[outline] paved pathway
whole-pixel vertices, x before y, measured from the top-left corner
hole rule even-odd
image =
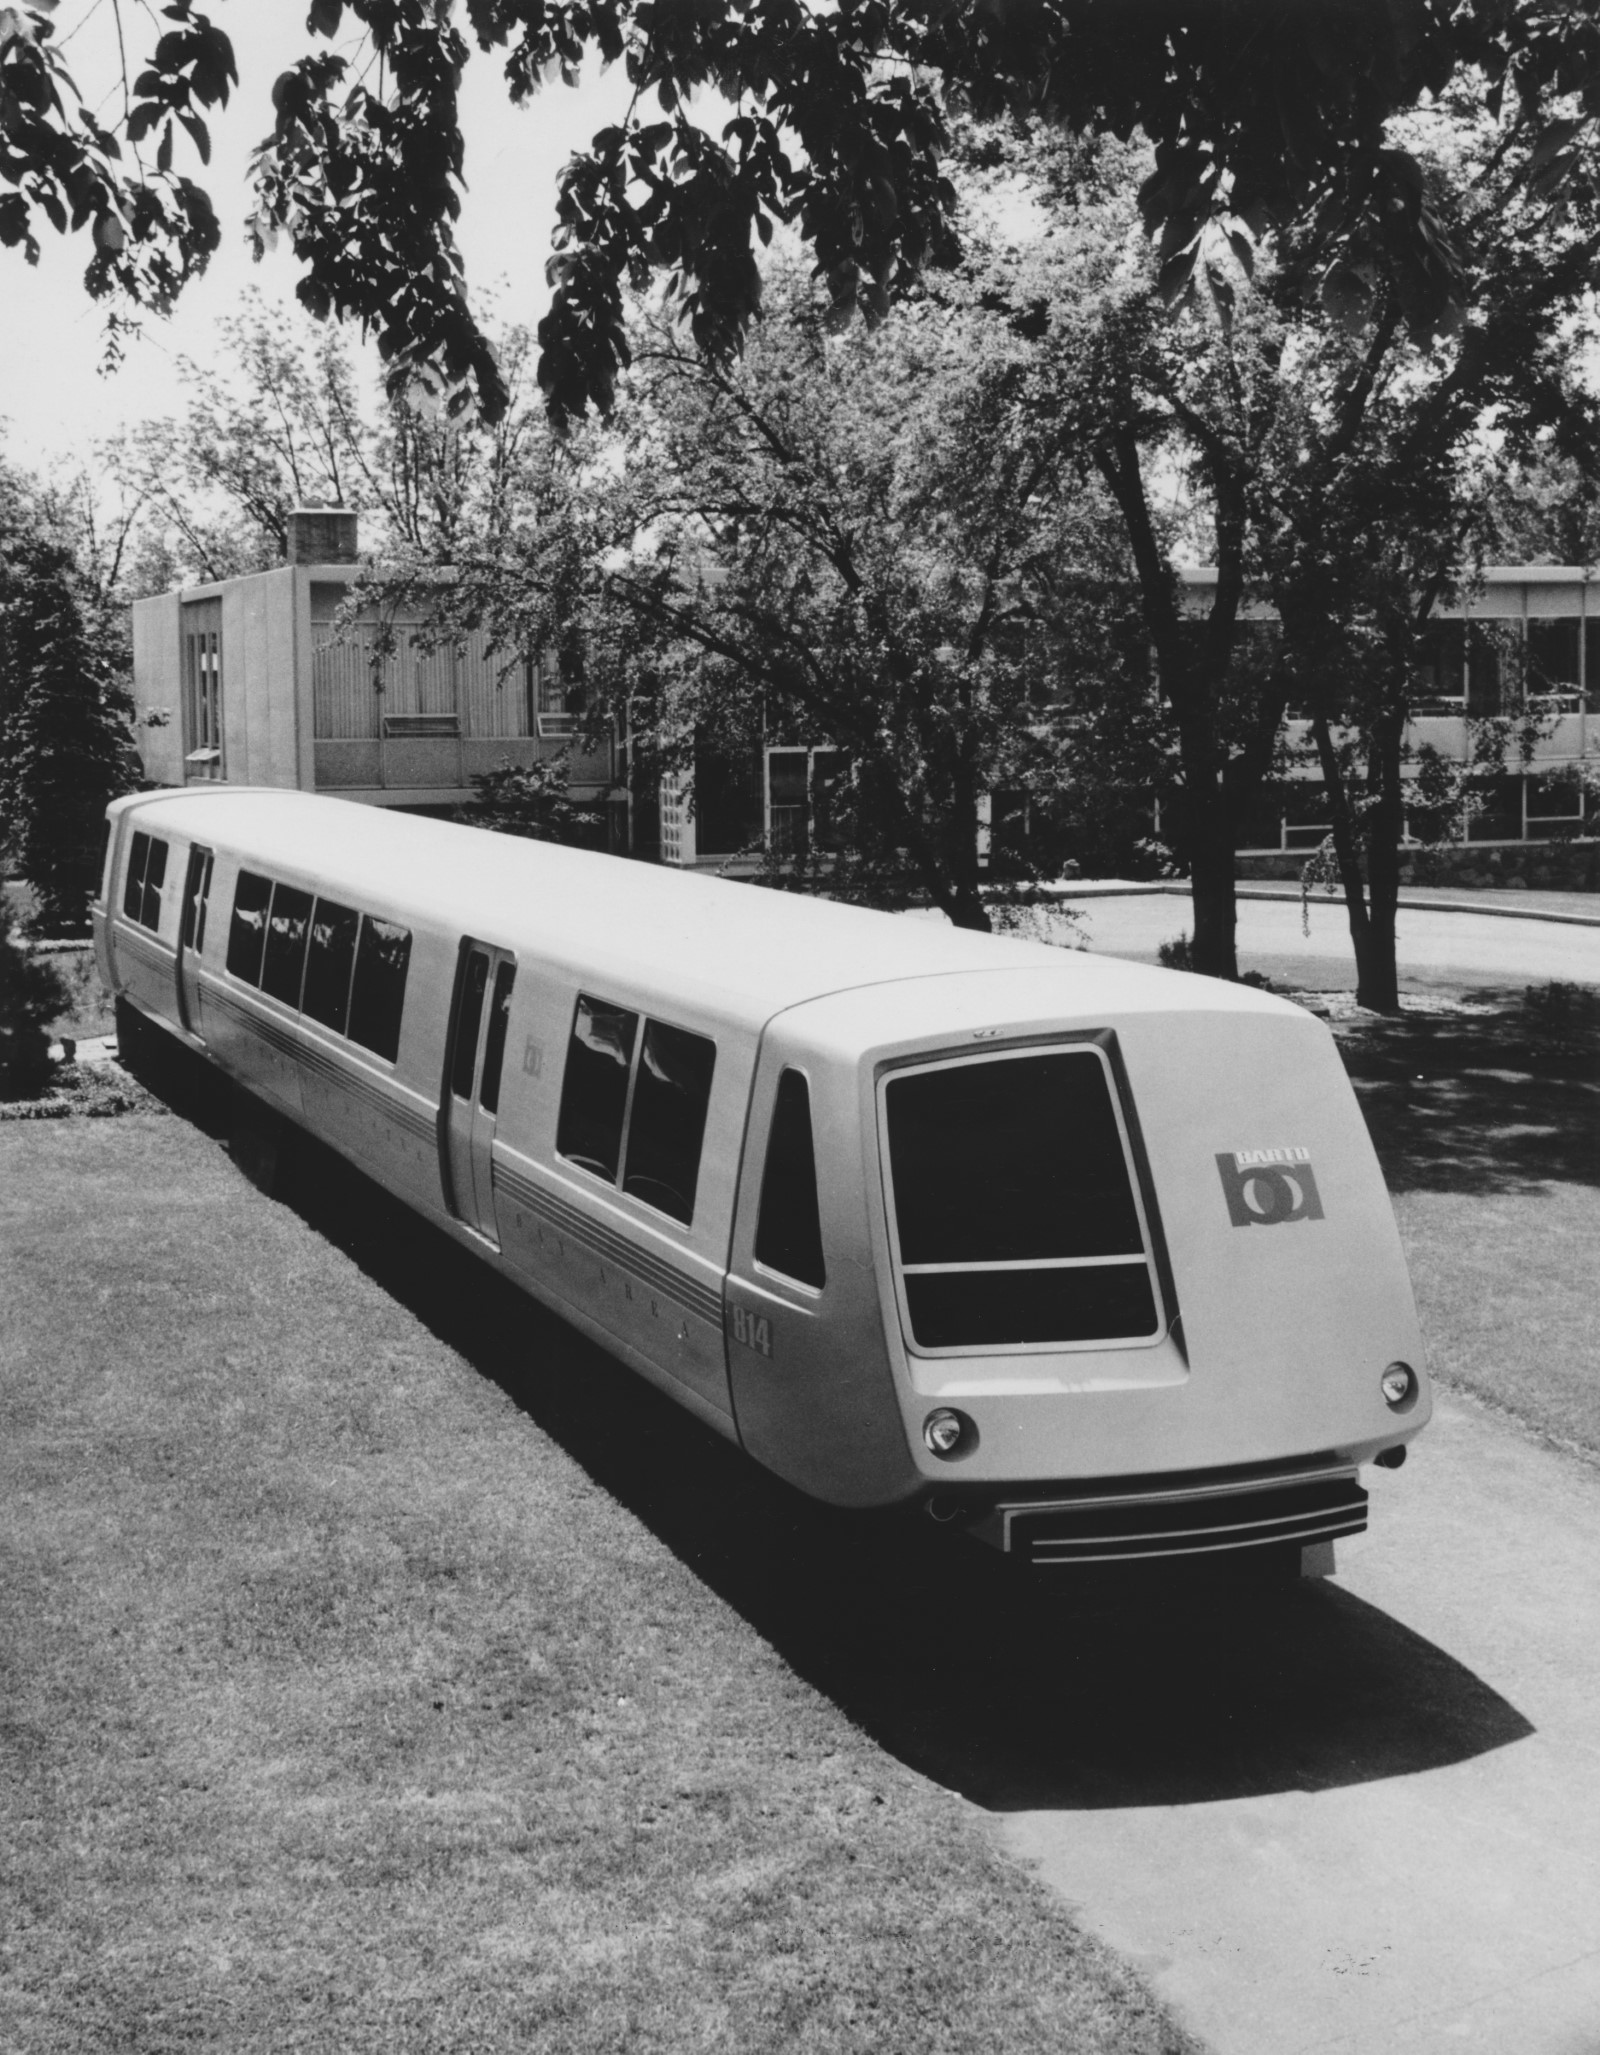
[[[1507,986],[1554,980],[1600,985],[1600,925],[1477,913],[1418,906],[1402,910],[1399,919],[1399,956],[1403,984],[1415,990],[1457,983]],[[1239,903],[1237,935],[1241,969],[1259,969],[1279,982],[1314,989],[1353,988],[1356,977],[1343,902],[1313,898],[1305,919],[1297,897],[1244,899]],[[1080,933],[1094,951],[1154,961],[1161,943],[1193,928],[1191,903],[1186,895],[1140,893],[1105,897],[1086,892],[1064,903],[1077,909]]]
[[[1210,1765],[1189,1761],[1193,1801],[1149,1806],[1088,1790],[1075,1808],[1015,1812],[1004,1829],[1011,1849],[1036,1863],[1084,1923],[1133,1960],[1219,2055],[1593,2055],[1600,2050],[1600,1470],[1542,1448],[1463,1403],[1445,1399],[1403,1472],[1371,1471],[1372,1532],[1342,1549],[1339,1579],[1297,1594],[1337,1669],[1280,1681],[1272,1736],[1244,1777],[1219,1739]],[[1181,1735],[1187,1708],[1174,1702],[1170,1718]],[[1305,1650],[1304,1624],[1285,1644]]]

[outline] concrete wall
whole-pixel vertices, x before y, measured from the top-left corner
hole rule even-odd
[[[179,595],[165,594],[135,602],[132,608],[133,696],[136,712],[135,740],[148,778],[155,782],[175,785],[184,782]]]

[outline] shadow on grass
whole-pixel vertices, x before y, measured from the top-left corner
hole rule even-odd
[[[1530,1723],[1458,1661],[1373,1607],[1330,1585],[1287,1587],[1209,1572],[1080,1573],[1058,1585],[1017,1576],[1004,1559],[913,1514],[839,1514],[793,1492],[319,1144],[243,1134],[233,1146],[253,1175],[499,1387],[601,1487],[751,1624],[788,1663],[903,1763],[994,1811],[1170,1804],[1349,1785],[1436,1768],[1526,1738]],[[201,1103],[167,1077],[169,1100],[217,1134],[226,1120],[215,1095]]]
[[[1415,1013],[1396,1020],[1370,1020],[1340,1033],[1341,1046],[1390,1188],[1489,1194],[1528,1190],[1551,1181],[1600,1185],[1600,1029],[1589,1007],[1572,1014],[1528,1004],[1520,991],[1479,994],[1492,1010],[1479,1013]]]

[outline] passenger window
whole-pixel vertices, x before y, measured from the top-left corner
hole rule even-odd
[[[617,1182],[630,1072],[639,1018],[638,1014],[579,994],[566,1060],[556,1146],[558,1153],[609,1182]]]
[[[144,875],[142,924],[153,931],[160,927],[161,891],[164,883],[169,844],[164,840],[151,837],[147,864]]]
[[[515,975],[515,964],[503,960],[498,967],[485,1047],[478,1103],[486,1113],[497,1114],[501,1075],[508,1029],[511,997]]]
[[[343,1036],[347,1030],[350,992],[360,918],[356,911],[340,904],[318,899],[311,921],[301,1010],[312,1019]]]
[[[259,985],[268,911],[272,892],[272,880],[246,870],[240,870],[236,886],[226,965],[228,972],[250,985]]]
[[[754,1254],[758,1264],[808,1285],[820,1288],[827,1282],[821,1240],[815,1161],[807,1079],[800,1071],[785,1068],[779,1080],[763,1175]]]
[[[357,951],[349,1015],[348,1037],[389,1062],[397,1056],[412,934],[399,925],[367,916],[363,917]]]
[[[487,982],[488,958],[484,950],[470,950],[461,990],[460,1010],[456,1026],[452,1059],[451,1091],[453,1096],[466,1102],[471,1097]]]
[[[298,1010],[306,952],[307,934],[313,902],[312,894],[280,883],[276,886],[268,921],[260,989],[269,995]]]
[[[135,831],[132,837],[122,910],[126,917],[141,924],[143,920],[143,881],[149,853],[150,839],[146,833]]]
[[[687,1225],[692,1220],[700,1159],[716,1052],[714,1042],[706,1037],[648,1019],[644,1033],[627,1132],[623,1190]]]

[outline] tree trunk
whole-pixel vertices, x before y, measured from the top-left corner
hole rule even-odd
[[[954,927],[986,933],[992,932],[992,920],[984,903],[976,880],[955,880],[945,897],[944,908]]]
[[[1357,969],[1357,1004],[1387,1014],[1399,1013],[1396,921],[1399,884],[1399,847],[1403,824],[1401,779],[1404,722],[1387,715],[1375,724],[1369,739],[1370,777],[1379,794],[1366,822],[1367,889],[1364,921],[1360,934],[1351,922]]]
[[[1190,839],[1190,862],[1194,925],[1191,943],[1191,961],[1194,971],[1229,979],[1237,979],[1235,847],[1219,795],[1214,796],[1202,819],[1199,808],[1192,808],[1193,828]]]

